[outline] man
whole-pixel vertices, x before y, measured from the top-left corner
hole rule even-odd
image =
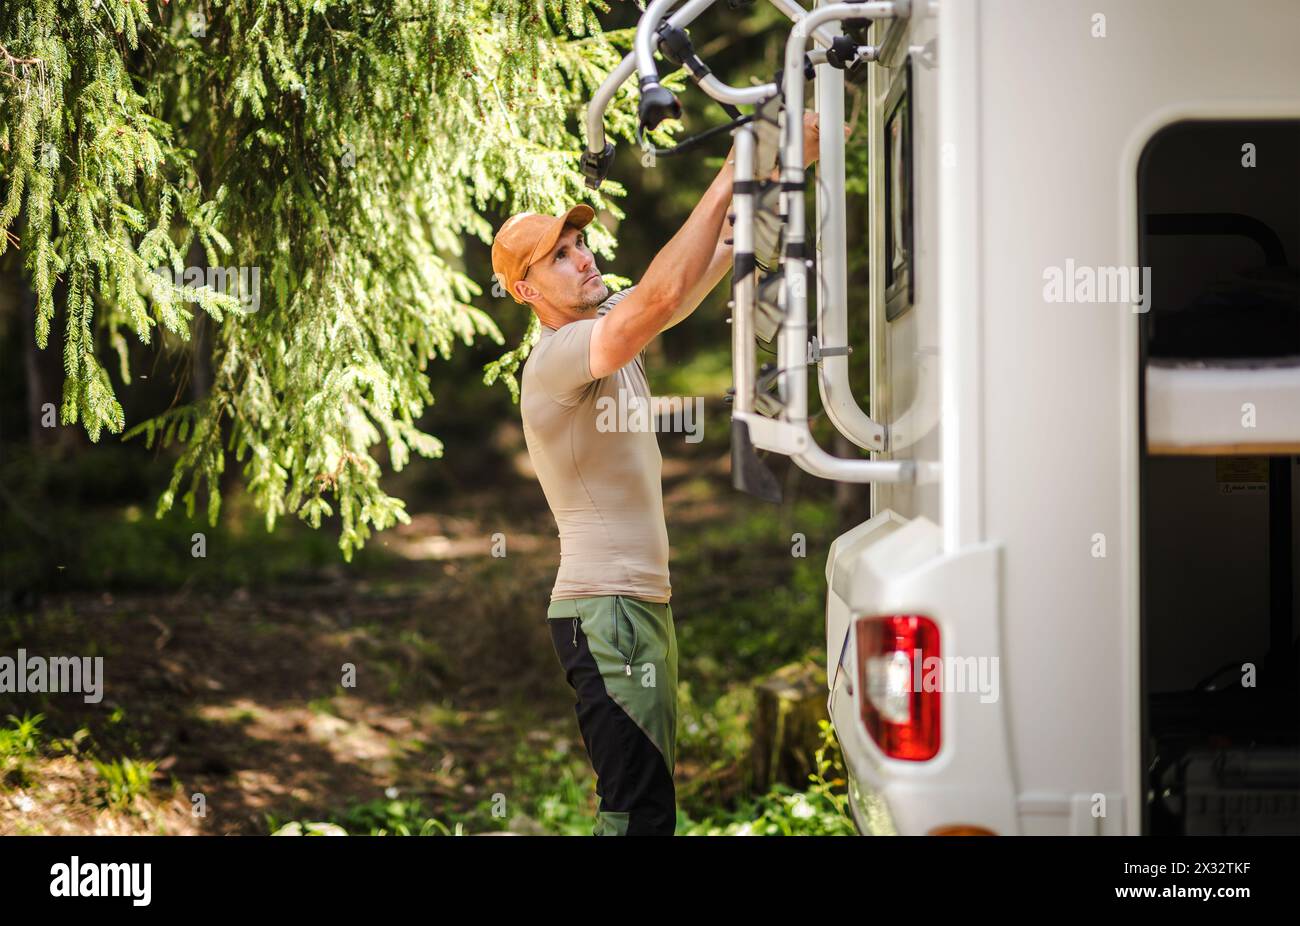
[[[640,409],[640,414],[617,417],[649,423],[649,394],[643,350],[650,340],[691,314],[731,267],[732,252],[726,218],[732,191],[734,149],[683,226],[659,252],[636,285],[611,296],[581,230],[595,218],[590,206],[577,204],[560,217],[525,212],[507,219],[495,236],[491,255],[497,279],[516,301],[530,305],[541,323],[541,337],[524,366],[521,381],[521,412],[528,451],[560,533],[561,559],[547,614],[553,646],[575,692],[578,726],[597,777],[598,811],[593,835],[673,835],[676,821],[674,771],[677,724],[677,649],[670,603],[669,550],[661,493],[661,456],[652,427],[609,428],[609,407]],[[807,164],[816,158],[818,139],[816,116],[807,113],[804,124]]]

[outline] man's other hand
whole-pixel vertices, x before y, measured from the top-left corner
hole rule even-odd
[[[820,134],[819,114],[811,111],[805,111],[803,119],[803,136],[805,161],[804,165],[805,169],[813,164],[819,158]],[[843,126],[846,141],[852,129],[846,122]]]
[[[805,170],[818,160],[820,153],[820,131],[819,114],[812,111],[805,111],[803,115],[803,132],[804,166]],[[726,163],[734,165],[735,151],[735,146],[734,142],[726,157]],[[846,122],[843,126],[846,141],[852,129]],[[771,173],[771,178],[779,178],[779,167]]]
[[[818,113],[806,110],[803,115],[803,133],[804,165],[805,169],[813,164],[819,158],[820,126]]]

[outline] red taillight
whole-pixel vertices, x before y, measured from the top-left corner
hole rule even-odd
[[[940,658],[940,638],[937,625],[929,618],[917,615],[860,618],[856,623],[856,644],[862,721],[876,743],[888,757],[907,760],[926,760],[936,756],[940,745],[940,690],[925,691],[922,682],[930,658]]]

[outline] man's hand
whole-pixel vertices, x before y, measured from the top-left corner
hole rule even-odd
[[[819,115],[813,112],[805,112],[803,125],[805,164],[805,169],[819,158],[820,134]],[[846,141],[851,133],[851,128],[846,122],[843,126]]]
[[[819,114],[811,111],[805,111],[803,115],[803,133],[804,165],[805,169],[812,165],[819,157],[820,133]]]
[[[808,170],[822,154],[822,122],[816,112],[807,111],[803,113],[803,169]],[[736,143],[732,142],[732,151],[727,151],[727,160],[732,161],[736,159]],[[844,125],[844,137],[849,138],[849,125]],[[776,172],[772,176],[777,177]]]
[[[808,168],[818,160],[820,153],[820,131],[819,114],[812,111],[805,111],[803,115],[803,131],[804,169]],[[726,157],[726,163],[734,165],[735,153],[735,146],[734,142]],[[850,133],[850,126],[847,124],[843,125],[846,140]],[[779,178],[779,167],[770,175],[769,179]]]

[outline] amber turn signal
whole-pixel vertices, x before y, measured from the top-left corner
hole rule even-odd
[[[936,836],[996,836],[997,834],[990,830],[979,826],[958,824],[935,827],[929,831],[927,835]]]

